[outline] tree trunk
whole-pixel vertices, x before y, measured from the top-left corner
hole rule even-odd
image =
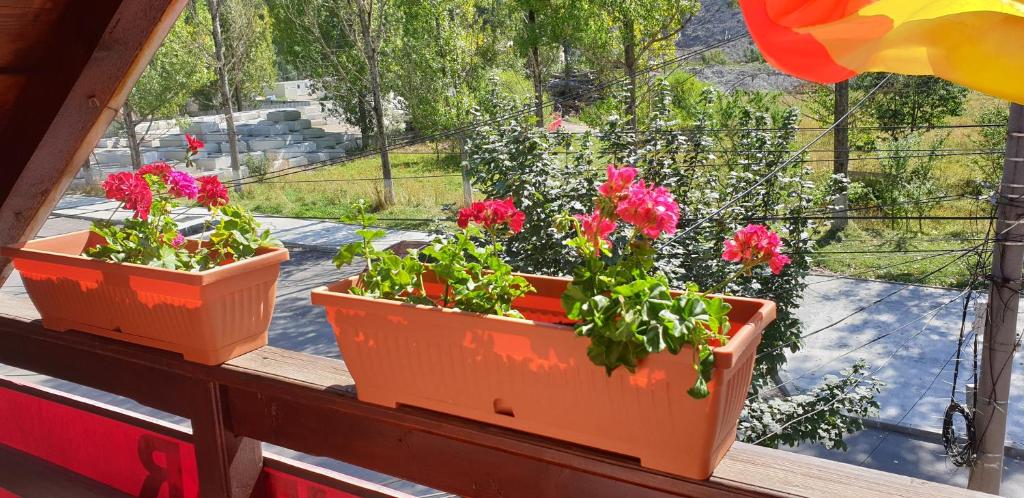
[[[91,167],[90,159],[87,157],[84,162],[81,169],[82,169],[83,174],[86,185],[91,186],[97,184],[95,177],[95,173]]]
[[[220,93],[223,106],[222,112],[224,112],[230,150],[231,166],[233,172],[234,188],[236,192],[241,192],[240,173],[240,165],[236,131],[233,117],[232,100],[226,67],[219,15],[219,0],[207,0],[212,20],[212,31],[214,42]]]
[[[385,128],[379,69],[378,50],[377,46],[374,42],[370,30],[370,20],[367,12],[360,12],[361,31],[369,72],[369,81],[372,95],[377,139],[377,144],[379,148],[382,166],[382,174],[384,182],[384,197],[383,202],[387,205],[394,205],[395,199],[387,138]]]
[[[361,97],[357,105],[358,123],[361,139],[360,148],[364,150],[370,148],[372,143],[374,142],[374,128],[372,125],[369,113],[367,111],[367,107],[364,103]]]
[[[570,47],[568,43],[562,43],[563,57],[563,78],[566,82],[570,79],[571,75],[571,51]]]
[[[233,92],[233,96],[235,100],[235,106],[234,110],[239,111],[244,111],[244,105],[242,93],[241,89],[239,85],[235,85],[234,91]]]
[[[626,112],[629,119],[629,123],[632,128],[636,130],[638,121],[637,112],[637,76],[636,45],[634,27],[634,23],[631,18],[627,18],[623,24],[624,69],[626,75],[628,79],[628,98]]]
[[[529,62],[530,74],[534,90],[534,110],[537,127],[544,127],[543,85],[539,49],[535,39],[530,48]],[[527,15],[528,29],[528,33],[534,33],[536,28],[536,15],[534,11],[530,10]]]
[[[849,177],[848,167],[849,163],[849,134],[848,121],[844,118],[848,112],[849,106],[849,80],[834,84],[834,122],[838,123],[834,130],[834,174]],[[848,194],[845,187],[838,194],[834,202],[833,218],[831,227],[833,231],[843,230],[848,225]]]
[[[137,133],[135,129],[136,124],[134,118],[134,110],[130,103],[126,101],[122,109],[122,121],[124,125],[128,142],[133,170],[137,170],[141,168],[142,164],[141,156],[140,145]]]
[[[460,152],[463,194],[463,207],[469,207],[473,201],[473,193],[471,180],[468,165],[468,156],[466,150],[466,137],[464,133],[458,136],[457,141]]]

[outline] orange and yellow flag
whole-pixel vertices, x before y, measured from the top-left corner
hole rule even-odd
[[[864,72],[889,72],[917,75],[934,75],[991,95],[1024,104],[1024,0],[739,0],[742,10],[752,36],[767,61],[779,70],[801,78],[822,83],[834,83]]]

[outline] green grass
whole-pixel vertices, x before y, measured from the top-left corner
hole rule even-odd
[[[257,213],[296,217],[307,217],[337,219],[349,213],[351,204],[357,199],[365,199],[376,207],[380,225],[393,228],[420,229],[430,228],[434,223],[420,219],[452,218],[451,209],[462,203],[462,188],[458,156],[449,154],[415,153],[393,153],[391,157],[396,203],[389,207],[382,207],[383,181],[366,179],[381,178],[380,157],[360,159],[341,165],[275,178],[268,178],[265,182],[247,185],[244,192],[234,198],[244,207]],[[447,175],[433,178],[404,178],[404,177]]]
[[[820,253],[812,257],[814,266],[828,272],[859,277],[940,286],[964,288],[970,281],[977,261],[977,254],[965,256],[963,252],[941,253],[953,250],[969,249],[981,243],[988,229],[986,221],[938,220],[892,226],[889,222],[854,220],[839,237],[827,238],[821,232]],[[985,179],[981,156],[939,157],[935,172],[944,195],[976,194],[978,180]],[[991,207],[985,202],[969,199],[938,203],[927,215],[943,217],[984,217],[991,215]],[[927,132],[926,141],[944,137],[943,149],[967,150],[977,148],[973,141],[978,129],[964,128]],[[950,120],[949,124],[974,124],[981,109],[994,103],[996,99],[972,92],[964,116]],[[850,162],[851,177],[879,172],[878,161]],[[831,162],[813,163],[813,178],[820,181],[831,174]],[[876,211],[856,211],[852,216],[875,216],[881,214]],[[884,154],[875,152],[863,154],[854,153],[851,157],[876,156]],[[824,141],[813,149],[831,148],[831,141]],[[812,159],[831,157],[831,153],[812,154]],[[827,252],[866,252],[862,254],[823,254]],[[815,123],[801,123],[805,126],[819,126]],[[893,251],[917,251],[901,253]]]

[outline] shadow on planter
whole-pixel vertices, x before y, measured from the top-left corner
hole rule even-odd
[[[211,365],[218,364],[265,345],[273,309],[280,264],[288,259],[288,250],[281,248],[262,249],[255,257],[202,272],[185,272],[131,264],[117,264],[81,256],[83,251],[102,242],[101,237],[88,231],[81,231],[3,248],[2,255],[12,258],[15,267],[21,274],[27,292],[40,313],[44,328],[59,331],[76,330],[182,354],[186,360]],[[194,249],[199,242],[189,241],[190,248]]]
[[[560,297],[569,279],[524,275],[539,291],[514,303],[527,320],[477,314],[362,297],[346,293],[357,281],[357,276],[313,291],[312,303],[325,306],[342,354],[356,383],[359,400],[386,406],[409,405],[512,428],[639,458],[643,466],[691,478],[706,479],[734,441],[738,418],[746,398],[761,332],[775,318],[775,304],[768,301],[728,297],[732,326],[729,344],[715,349],[715,367],[708,398],[696,400],[685,393],[696,380],[691,348],[684,349],[677,357],[667,353],[649,355],[632,374],[622,367],[609,376],[586,357],[589,339],[576,336],[561,307]],[[436,280],[427,284],[428,295],[441,292]]]

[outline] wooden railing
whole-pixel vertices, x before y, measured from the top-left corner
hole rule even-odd
[[[390,409],[357,401],[355,386],[343,362],[267,346],[216,368],[186,362],[175,355],[85,334],[50,332],[41,327],[30,301],[0,296],[0,362],[134,399],[141,404],[191,419],[202,497],[241,497],[250,495],[263,463],[260,440],[308,454],[329,457],[467,497],[710,497],[733,496],[924,497],[987,496],[948,486],[796,454],[737,443],[708,481],[692,481],[642,468],[634,459],[445,415],[406,407]]]

